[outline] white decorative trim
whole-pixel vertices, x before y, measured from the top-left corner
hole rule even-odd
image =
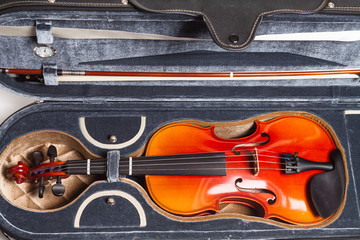
[[[257,41],[325,41],[327,42],[331,41],[340,42],[353,42],[360,41],[360,31],[356,30],[352,31],[344,31],[322,32],[307,32],[293,33],[273,34],[269,34],[256,36],[254,40]]]
[[[129,157],[129,174],[131,177],[132,173],[132,157]]]
[[[146,215],[144,210],[139,201],[129,194],[122,191],[116,190],[112,190],[108,191],[103,191],[95,193],[88,197],[80,206],[75,216],[74,223],[74,228],[80,228],[80,223],[81,217],[85,209],[89,204],[89,203],[98,198],[106,196],[118,196],[126,199],[135,207],[138,212],[140,220],[140,227],[145,227],[147,224]]]
[[[87,175],[90,175],[90,159],[87,159]]]
[[[91,136],[87,130],[85,121],[85,117],[81,117],[79,118],[80,128],[83,135],[87,141],[88,141],[97,147],[99,147],[105,149],[121,149],[129,146],[133,144],[141,137],[145,130],[146,122],[146,118],[145,116],[141,116],[141,122],[139,130],[137,134],[131,139],[125,142],[117,144],[105,144],[100,142],[96,140]]]
[[[344,113],[346,115],[360,115],[360,110],[345,110]]]

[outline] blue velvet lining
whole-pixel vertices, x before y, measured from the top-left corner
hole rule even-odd
[[[97,39],[55,39],[53,46],[58,52],[54,57],[46,59],[39,58],[32,52],[37,43],[34,37],[0,37],[0,44],[3,55],[0,59],[0,66],[12,68],[41,68],[43,63],[56,63],[59,69],[119,71],[149,71],[228,72],[247,71],[251,72],[272,71],[294,71],[340,69],[350,69],[359,66],[359,59],[353,50],[360,47],[360,41],[350,42],[315,41],[255,41],[245,50],[238,52],[230,52],[220,48],[211,41],[184,41]],[[107,100],[118,100],[139,99],[143,96],[141,92],[132,90],[130,96],[121,90],[125,88],[140,87],[151,84],[155,92],[152,98],[157,99],[190,98],[197,89],[192,89],[193,85],[204,86],[224,86],[224,88],[236,86],[270,86],[281,87],[286,86],[299,87],[298,92],[302,92],[301,87],[306,86],[311,89],[307,96],[316,97],[313,93],[319,91],[316,86],[322,86],[331,91],[332,86],[353,86],[356,92],[360,82],[350,79],[313,79],[290,81],[199,81],[185,82],[170,81],[106,83],[71,83],[71,89],[58,87],[55,91],[28,84],[19,84],[14,80],[0,76],[0,83],[13,90],[42,99],[53,99],[71,100],[85,98],[101,98]],[[0,24],[11,26],[34,26],[36,20],[51,20],[54,27],[103,29],[160,34],[172,36],[210,39],[210,35],[201,19],[179,15],[164,15],[136,12],[58,12],[35,12],[6,13],[0,17]],[[256,35],[308,32],[354,31],[360,30],[360,21],[357,16],[325,15],[288,15],[284,14],[265,18]],[[252,97],[279,98],[283,93],[262,92],[251,88]],[[181,86],[186,90],[182,95],[167,86]],[[98,85],[112,85],[108,89]],[[202,98],[212,99],[207,93]],[[239,96],[232,94],[230,98]],[[94,97],[100,92],[100,96]]]
[[[37,213],[15,208],[1,196],[0,203],[2,207],[2,215],[0,219],[1,227],[21,238],[38,239],[50,238],[55,239],[62,239],[65,235],[67,239],[77,239],[79,235],[90,239],[101,238],[126,238],[130,236],[149,238],[170,238],[174,239],[189,238],[193,239],[201,237],[212,238],[281,238],[285,236],[289,238],[335,237],[356,236],[360,235],[359,211],[356,176],[356,172],[359,168],[357,158],[359,154],[357,148],[353,145],[359,133],[358,127],[359,115],[344,115],[344,109],[359,109],[360,104],[351,103],[334,105],[322,102],[314,103],[270,102],[266,104],[262,102],[166,102],[150,103],[142,102],[134,103],[125,102],[96,104],[84,103],[48,103],[29,106],[8,119],[0,128],[1,135],[0,144],[2,151],[13,139],[31,132],[50,129],[67,133],[79,139],[89,150],[98,155],[105,157],[107,150],[96,147],[87,141],[80,131],[79,122],[79,117],[90,117],[94,119],[106,117],[124,119],[146,116],[146,126],[145,131],[141,138],[133,144],[121,150],[123,156],[130,154],[142,147],[153,132],[161,126],[167,123],[184,119],[193,119],[213,122],[232,121],[241,120],[271,112],[285,110],[306,110],[321,117],[330,124],[337,134],[347,156],[347,162],[349,169],[349,181],[346,206],[340,218],[329,226],[319,229],[287,229],[264,223],[239,219],[227,219],[190,223],[174,221],[163,216],[151,208],[135,188],[123,183],[108,184],[108,183],[98,184],[92,187],[73,204],[63,209],[48,213]],[[98,218],[82,220],[82,224],[87,228],[73,228],[73,222],[74,214],[81,203],[91,194],[105,190],[120,190],[129,193],[139,201],[145,209],[148,225],[143,228],[136,225],[138,217],[131,208],[127,208],[120,212],[127,217],[118,217],[119,211],[110,211],[105,203],[107,198],[93,202],[93,207],[87,210],[86,214],[100,214]],[[97,125],[100,130],[103,126],[100,120]],[[127,126],[120,126],[119,129],[126,131]],[[97,224],[99,219],[103,219],[101,227]],[[99,211],[104,207],[104,212]]]

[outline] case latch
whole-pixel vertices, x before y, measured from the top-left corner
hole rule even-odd
[[[37,43],[40,44],[52,44],[54,40],[52,32],[52,22],[50,21],[36,21],[36,29]]]
[[[120,151],[109,151],[107,154],[107,181],[110,182],[119,182],[120,174],[119,176],[120,158]]]
[[[44,84],[48,86],[55,86],[59,84],[58,81],[57,69],[58,69],[56,64],[43,64],[43,74]]]

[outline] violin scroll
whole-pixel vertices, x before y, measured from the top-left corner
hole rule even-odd
[[[9,168],[7,173],[7,177],[15,181],[18,185],[25,182],[34,183],[39,183],[38,190],[39,188],[39,198],[42,198],[45,190],[44,180],[52,180],[54,176],[57,178],[57,182],[52,186],[52,191],[55,196],[62,196],[65,191],[65,186],[61,183],[61,179],[69,176],[63,171],[62,166],[66,163],[62,162],[55,162],[55,158],[57,157],[57,150],[55,146],[50,146],[48,150],[48,156],[51,163],[42,163],[44,160],[44,155],[40,152],[33,152],[32,159],[33,167],[29,168],[25,163],[21,161],[16,165]]]
[[[20,184],[28,180],[30,176],[30,174],[29,167],[21,161],[19,161],[17,165],[13,166],[8,169],[7,176],[8,178],[13,180],[16,181],[17,184]]]

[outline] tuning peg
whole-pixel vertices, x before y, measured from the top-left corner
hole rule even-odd
[[[61,182],[61,176],[57,176],[57,180],[56,185],[55,183],[52,187],[52,191],[55,196],[61,196],[63,195],[65,191],[65,187]]]
[[[42,162],[44,161],[44,156],[42,152],[36,151],[32,153],[32,160],[33,166],[37,166],[38,165]]]
[[[44,156],[42,152],[36,151],[32,153],[32,162],[34,166],[36,166],[40,164],[40,163],[44,161]],[[42,177],[41,176],[38,188],[39,192],[38,194],[39,198],[43,198],[44,193],[45,189],[44,182],[44,178]],[[35,182],[39,181],[37,180],[37,178]]]
[[[57,150],[55,146],[51,145],[48,149],[48,150],[47,154],[50,159],[50,162],[54,162],[55,161],[55,157],[57,157]],[[54,178],[50,177],[49,176],[49,180],[51,180]]]
[[[48,153],[47,154],[50,159],[50,162],[54,162],[55,158],[56,156],[57,158],[57,150],[55,146],[51,145],[48,149]]]
[[[41,177],[40,181],[38,189],[39,189],[39,196],[38,194],[39,198],[43,198],[44,190],[45,192],[44,179],[42,178]]]

